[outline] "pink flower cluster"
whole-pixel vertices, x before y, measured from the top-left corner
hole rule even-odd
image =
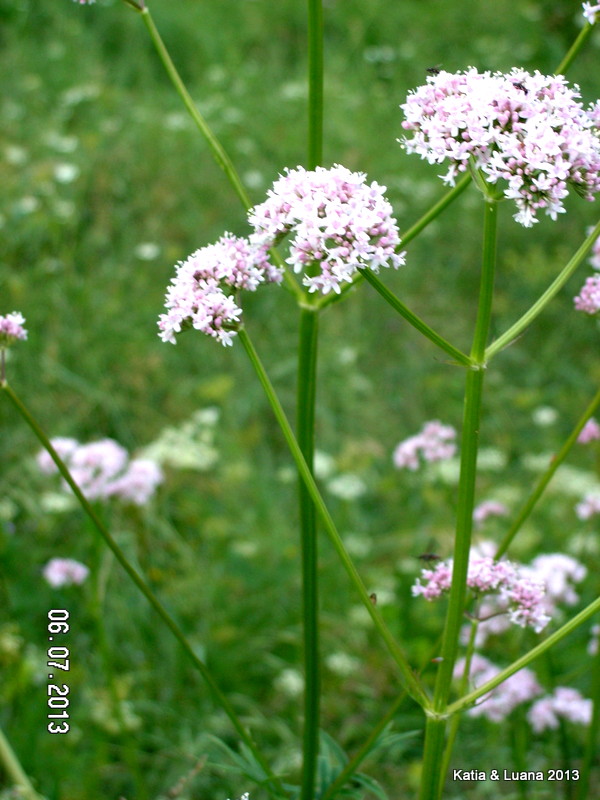
[[[594,316],[600,309],[600,276],[595,275],[587,278],[579,294],[574,299],[575,309],[581,311]]]
[[[42,573],[48,584],[54,588],[59,588],[65,586],[82,584],[88,576],[89,572],[89,568],[74,559],[60,558],[53,558],[44,567]]]
[[[569,87],[563,76],[547,76],[515,68],[509,73],[478,72],[474,67],[454,74],[444,71],[427,78],[427,83],[413,91],[401,107],[405,115],[404,129],[413,132],[413,137],[400,140],[407,152],[418,154],[430,163],[452,163],[443,181],[453,185],[458,174],[467,170],[469,163],[481,171],[491,185],[503,180],[509,185],[503,190],[504,197],[515,200],[518,211],[514,218],[528,228],[537,221],[537,212],[542,209],[553,219],[564,210],[563,201],[570,185],[589,201],[600,188],[600,140],[598,136],[599,106],[583,108],[578,86]]]
[[[420,465],[419,454],[425,462],[434,462],[448,459],[454,457],[456,450],[456,431],[452,426],[444,425],[437,419],[426,423],[418,434],[410,437],[398,444],[393,453],[393,462],[398,469],[407,468],[412,471],[416,471]]]
[[[104,500],[114,497],[126,502],[141,506],[148,502],[158,486],[164,479],[162,471],[156,462],[146,459],[130,459],[127,451],[114,440],[106,439],[82,445],[74,439],[58,437],[52,440],[52,445],[68,468],[73,478],[88,500]],[[46,474],[54,474],[58,472],[57,468],[47,451],[41,451],[37,458],[39,468]]]
[[[600,426],[595,418],[591,417],[586,423],[582,429],[576,441],[581,444],[587,444],[593,441],[600,440]]]
[[[248,240],[227,233],[215,244],[199,249],[178,265],[166,296],[167,313],[159,317],[160,336],[165,341],[175,343],[175,336],[186,327],[195,328],[227,345],[231,345],[240,321],[242,311],[233,295],[239,289],[254,291],[263,282],[282,282],[282,271],[269,262],[268,251],[287,236],[291,237],[287,262],[295,272],[303,272],[303,282],[311,292],[340,292],[342,283],[351,282],[359,267],[368,267],[377,272],[382,265],[398,267],[404,263],[404,255],[396,252],[400,241],[390,205],[384,196],[385,188],[376,183],[366,184],[366,176],[337,165],[330,169],[319,167],[312,172],[299,167],[280,176],[268,193],[267,200],[251,209],[247,217],[254,230]]]
[[[528,713],[527,718],[535,732],[539,733],[545,730],[556,730],[559,726],[559,717],[577,724],[589,725],[592,715],[592,701],[583,697],[577,690],[566,687],[557,687],[552,695],[541,698],[534,703]]]
[[[519,705],[528,701],[541,694],[542,690],[534,674],[530,669],[524,668],[510,677],[505,681],[482,698],[473,708],[469,709],[468,714],[474,717],[485,717],[493,722],[501,722]],[[478,688],[496,676],[502,670],[480,655],[474,654],[471,662],[470,677],[473,687]],[[455,664],[454,675],[455,679],[460,679],[463,675],[465,668],[465,659],[461,659]]]
[[[76,2],[80,4],[91,4],[95,3],[95,0],[74,0],[74,2]]]
[[[593,4],[590,2],[582,2],[583,12],[583,16],[591,26],[596,22],[598,13],[600,12],[600,4]]]
[[[575,506],[575,510],[577,517],[582,520],[586,520],[600,513],[600,494],[596,492],[591,492],[586,494],[581,502]]]
[[[479,611],[480,618],[494,617],[505,613],[511,622],[522,627],[530,627],[539,633],[551,619],[546,612],[544,583],[533,574],[506,560],[495,561],[492,556],[480,555],[476,551],[471,553],[468,569],[467,586],[478,599],[485,595],[485,603]],[[429,601],[435,600],[451,589],[453,561],[449,559],[438,563],[433,569],[424,569],[412,588],[413,596],[422,596]]]
[[[18,340],[27,340],[27,332],[23,325],[26,319],[18,312],[13,312],[4,316],[0,316],[0,349],[8,347]]]
[[[260,284],[266,281],[280,282],[282,274],[269,263],[266,248],[251,243],[246,239],[226,233],[216,243],[197,250],[176,266],[176,274],[167,290],[166,303],[167,313],[160,316],[158,323],[162,340],[175,344],[175,335],[187,326],[198,330],[216,339],[225,346],[231,345],[242,313],[231,292],[240,289],[255,291]]]
[[[508,513],[508,508],[502,503],[492,500],[488,500],[482,502],[475,507],[473,514],[473,520],[479,527],[487,518],[495,516],[506,516]]]
[[[255,239],[268,249],[286,236],[291,236],[287,262],[296,273],[303,273],[303,282],[311,292],[340,292],[342,283],[350,283],[359,267],[367,267],[377,272],[381,266],[398,267],[404,263],[404,256],[396,252],[400,242],[397,225],[392,215],[392,208],[384,196],[385,188],[374,182],[367,185],[365,174],[352,172],[343,166],[336,165],[330,169],[318,167],[312,172],[300,167],[288,171],[275,182],[265,202],[254,207],[249,213],[249,220],[255,231]]]

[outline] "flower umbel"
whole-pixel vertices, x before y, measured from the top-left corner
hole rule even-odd
[[[331,291],[340,292],[342,283],[350,283],[359,267],[367,267],[377,272],[381,266],[397,268],[404,263],[404,255],[396,252],[400,241],[391,206],[384,196],[385,188],[375,182],[367,184],[365,174],[352,172],[343,166],[337,165],[329,169],[320,167],[311,172],[301,167],[289,170],[274,183],[266,201],[250,210],[248,218],[256,233],[250,239],[269,249],[286,236],[290,236],[290,253],[287,262],[296,273],[303,273],[303,282],[311,292],[327,294]]]
[[[167,290],[166,301],[167,313],[160,316],[158,324],[161,338],[174,344],[176,335],[186,326],[194,328],[216,339],[225,346],[231,345],[240,321],[242,310],[232,295],[236,290],[245,289],[253,292],[262,282],[281,282],[281,272],[269,263],[266,248],[227,233],[215,243],[197,250],[176,266],[176,274]]]
[[[570,185],[588,201],[600,190],[600,140],[598,136],[598,105],[584,109],[577,86],[569,87],[563,76],[545,76],[537,71],[532,74],[516,67],[509,73],[479,72],[473,67],[454,74],[444,71],[427,78],[427,84],[414,90],[401,107],[405,115],[404,129],[413,132],[412,137],[400,141],[408,153],[414,152],[431,163],[451,162],[443,181],[453,185],[458,174],[467,170],[470,165],[480,171],[488,184],[495,184],[501,180],[509,184],[503,190],[504,197],[515,200],[518,211],[514,218],[528,228],[536,222],[538,210],[542,210],[553,219],[564,210],[563,201]]]
[[[600,276],[594,275],[586,279],[585,283],[580,292],[574,299],[575,309],[594,316],[600,309]]]
[[[106,439],[82,445],[74,439],[60,438],[51,440],[53,447],[67,466],[73,478],[88,500],[106,500],[112,497],[141,506],[148,502],[158,486],[164,479],[162,471],[157,463],[149,459],[130,459],[126,450],[114,440]],[[46,474],[53,474],[59,471],[48,453],[44,450],[39,453],[37,459],[40,470]]]

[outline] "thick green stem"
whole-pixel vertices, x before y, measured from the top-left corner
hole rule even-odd
[[[488,361],[517,338],[545,308],[565,284],[583,261],[593,244],[600,234],[600,222],[599,222],[557,277],[548,288],[520,319],[486,349],[484,358]]]
[[[482,266],[478,310],[471,354],[474,367],[467,372],[461,443],[461,457],[460,478],[458,492],[452,580],[441,651],[441,661],[436,680],[433,707],[438,716],[427,720],[422,784],[419,796],[420,800],[436,800],[440,795],[440,772],[444,756],[443,749],[448,702],[458,648],[460,630],[463,620],[466,592],[466,584],[471,540],[483,382],[485,370],[484,356],[490,321],[495,264],[497,219],[497,202],[485,202]]]
[[[9,779],[20,792],[19,796],[27,800],[43,800],[42,796],[36,792],[21,765],[9,742],[0,728],[0,763],[4,769]]]
[[[414,327],[446,353],[456,362],[464,366],[473,366],[473,360],[446,340],[416,315],[378,279],[371,269],[366,268],[359,271],[370,285],[371,284],[387,303]]]
[[[440,771],[440,794],[442,793],[452,754],[453,749],[461,719],[461,715],[457,714],[452,717],[450,724],[443,759],[442,767]],[[459,695],[463,694],[468,690],[471,668],[471,664],[475,649],[475,641],[479,623],[477,619],[472,619],[469,640],[465,656],[465,663],[463,673],[459,687]]]
[[[542,495],[558,468],[563,463],[586,423],[592,416],[600,405],[600,388],[588,406],[575,427],[557,454],[553,456],[548,467],[539,480],[537,485],[499,545],[495,558],[499,559],[504,555],[514,538]]]
[[[503,670],[487,682],[448,706],[446,712],[450,715],[469,707],[478,699],[502,683],[508,678],[537,659],[547,651],[561,641],[578,627],[589,620],[592,616],[600,611],[600,598],[598,598],[543,641]]]
[[[408,693],[424,708],[429,708],[430,701],[408,662],[406,656],[396,640],[389,630],[376,606],[373,602],[345,548],[334,522],[323,500],[310,470],[303,456],[283,408],[258,355],[245,329],[241,328],[238,335],[260,381],[301,477],[304,482],[327,534],[361,600],[399,669]]]
[[[280,795],[285,793],[279,780],[273,774],[258,750],[256,745],[244,727],[227,698],[223,693],[205,664],[195,653],[179,626],[156,597],[143,578],[138,574],[80,489],[46,435],[30,412],[8,384],[4,382],[1,387],[6,393],[15,407],[53,460],[59,472],[71,489],[95,528],[134,584],[144,596],[177,640],[196,669],[202,676],[214,697],[225,712],[237,732],[252,753],[270,780],[272,794],[275,787]]]
[[[323,19],[322,0],[308,0],[308,152],[308,169],[312,170],[321,164],[323,145]]]
[[[319,740],[320,696],[320,656],[318,616],[318,558],[316,512],[312,499],[301,477],[299,481],[299,496],[301,533],[305,680],[303,758],[301,800],[312,800],[314,793]],[[297,387],[297,440],[308,468],[313,471],[316,386],[316,376],[318,337],[318,312],[302,308],[300,319],[299,352]]]

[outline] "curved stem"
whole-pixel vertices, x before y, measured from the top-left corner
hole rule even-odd
[[[599,597],[583,610],[523,656],[515,661],[487,682],[448,706],[446,710],[447,715],[451,715],[472,705],[475,701],[495,688],[521,669],[527,666],[593,616],[600,611],[600,598]]]
[[[557,277],[548,288],[520,319],[501,336],[489,346],[485,352],[485,359],[488,361],[517,338],[545,308],[569,279],[584,259],[593,244],[600,234],[600,222],[599,222]]]
[[[71,489],[97,531],[114,554],[117,560],[133,582],[173,634],[196,669],[201,675],[215,698],[223,709],[242,740],[249,749],[268,777],[271,784],[271,793],[275,787],[281,793],[285,793],[279,780],[272,772],[258,750],[256,745],[242,724],[229,701],[223,693],[205,664],[196,654],[178,625],[129,561],[74,480],[66,466],[37,422],[20,399],[5,381],[2,387],[18,411],[54,462],[59,472]]]
[[[450,356],[459,364],[466,366],[473,366],[473,360],[446,340],[409,309],[403,302],[386,287],[369,268],[359,270],[366,281],[371,284],[384,300],[416,329]]]
[[[326,532],[361,600],[399,669],[406,689],[416,702],[425,708],[430,708],[430,701],[416,676],[399,644],[389,630],[363,583],[352,560],[348,554],[333,520],[323,500],[309,468],[303,456],[283,408],[258,355],[245,329],[241,328],[237,334],[240,339],[259,379],[296,465],[297,469],[303,480]]]
[[[557,454],[553,456],[548,467],[539,480],[537,485],[499,545],[495,558],[499,559],[504,555],[514,538],[542,495],[557,470],[566,458],[586,423],[592,416],[600,405],[600,388],[586,409],[573,430]]]
[[[304,650],[305,679],[303,757],[301,800],[312,800],[314,794],[319,741],[320,695],[320,658],[318,612],[318,558],[316,512],[314,504],[303,480],[299,476],[299,495],[301,534]],[[300,317],[299,354],[297,385],[297,434],[298,444],[308,467],[312,474],[314,455],[314,441],[318,331],[318,313],[302,308]]]

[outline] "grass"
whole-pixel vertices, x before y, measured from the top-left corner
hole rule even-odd
[[[227,230],[246,233],[245,216],[169,87],[138,19],[117,1],[94,5],[0,1],[2,252],[0,259],[2,313],[19,308],[27,318],[31,340],[14,351],[8,365],[11,384],[26,398],[48,433],[87,440],[110,436],[134,451],[204,406],[221,410],[215,434],[219,461],[208,471],[172,470],[153,507],[143,514],[115,509],[105,513],[119,542],[140,565],[258,737],[275,769],[297,766],[299,698],[281,676],[296,667],[301,643],[295,498],[290,459],[240,347],[228,351],[188,334],[174,347],[161,345],[154,327],[175,262]],[[91,586],[54,592],[39,577],[44,562],[56,554],[94,561],[93,533],[78,511],[49,512],[49,485],[34,469],[35,443],[5,402],[0,405],[2,481],[0,660],[2,680],[0,719],[26,769],[49,800],[162,797],[207,754],[208,760],[181,797],[238,797],[245,779],[228,773],[209,733],[237,746],[228,724],[133,588],[109,560],[104,616],[125,729],[120,731],[91,613]],[[317,422],[317,447],[333,457],[336,474],[357,473],[367,490],[353,501],[328,495],[342,534],[355,545],[360,571],[382,600],[387,622],[405,639],[414,664],[426,660],[441,623],[441,609],[409,598],[420,552],[432,548],[448,554],[455,489],[450,477],[400,475],[391,468],[392,447],[433,417],[460,424],[463,377],[399,319],[366,284],[323,315]],[[408,228],[443,191],[433,169],[407,157],[394,141],[401,134],[399,105],[431,65],[552,70],[576,34],[576,15],[570,3],[382,2],[327,3],[325,161],[361,170],[387,186],[402,228]],[[175,5],[157,1],[152,7],[158,26],[200,107],[235,161],[254,201],[259,201],[278,172],[305,160],[304,8],[293,1],[211,4],[182,0]],[[481,470],[480,497],[501,490],[516,511],[532,478],[523,458],[556,450],[598,385],[597,327],[572,313],[572,297],[584,278],[581,272],[522,339],[498,357],[488,378],[482,445],[501,453],[507,464],[498,472]],[[351,753],[397,694],[393,671],[361,614],[326,541],[321,545],[324,653],[350,656],[348,672],[324,668],[324,727]],[[405,268],[383,279],[403,300],[460,347],[468,346],[480,253],[479,199],[470,189],[447,214],[411,243]],[[501,207],[499,264],[493,326],[498,335],[540,294],[573,252],[598,210],[575,197],[558,223],[542,220],[533,233],[515,227],[509,207]],[[289,413],[293,412],[296,324],[292,298],[274,287],[248,299],[244,315]],[[45,664],[47,609],[72,610],[72,731],[58,743],[46,733]],[[600,557],[572,510],[577,498],[563,487],[528,521],[514,552],[523,558],[577,544],[591,571]],[[413,791],[418,781],[419,737],[367,768],[395,799]],[[458,754],[466,769],[491,752],[508,765],[498,728],[470,721],[461,729]],[[554,654],[551,674],[586,691],[590,678],[583,661],[588,633],[580,630]],[[572,69],[586,101],[598,97],[597,37]],[[407,701],[396,716],[395,731],[420,729],[421,718]],[[571,463],[593,476],[598,468],[590,451],[577,451]],[[540,405],[556,409],[556,421],[544,428],[531,422]],[[558,751],[554,738],[533,741],[532,760]],[[472,788],[468,797],[485,798],[486,787]],[[593,581],[587,581],[583,599],[594,597]],[[510,656],[524,650],[515,636]]]

